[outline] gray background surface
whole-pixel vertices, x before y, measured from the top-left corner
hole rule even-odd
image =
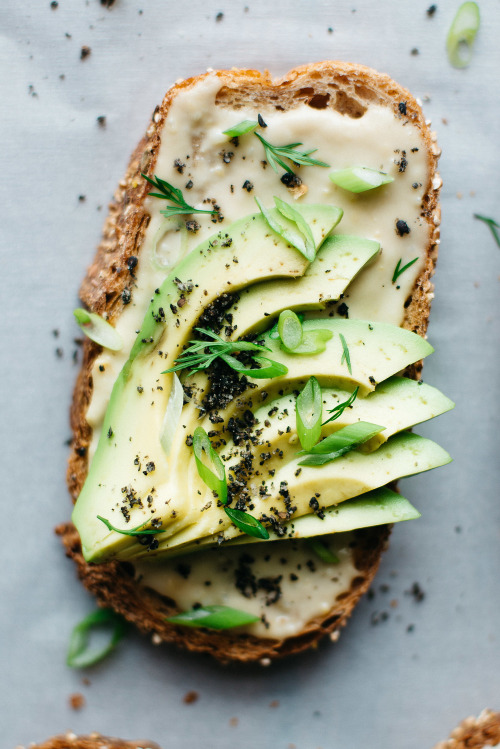
[[[438,0],[435,16],[427,17],[428,2],[254,0],[224,1],[119,0],[108,10],[96,0],[61,0],[53,11],[48,0],[2,0],[0,11],[2,214],[1,416],[2,494],[2,604],[0,614],[0,736],[6,749],[68,730],[148,738],[181,749],[203,746],[287,749],[427,748],[446,735],[461,718],[488,705],[500,709],[499,597],[500,527],[498,430],[499,252],[485,225],[473,219],[474,211],[500,219],[498,101],[500,10],[497,0],[481,1],[482,24],[473,61],[468,70],[454,70],[446,59],[443,43],[459,0]],[[425,379],[456,400],[457,410],[418,430],[442,443],[455,457],[452,466],[410,480],[402,488],[422,513],[422,519],[396,527],[374,587],[375,598],[362,601],[340,641],[267,668],[226,668],[131,634],[109,660],[83,674],[64,666],[70,628],[94,608],[52,530],[71,513],[64,480],[69,431],[67,414],[77,368],[72,359],[78,331],[72,319],[79,283],[94,253],[108,202],[153,109],[173,81],[213,67],[256,67],[280,74],[297,64],[328,58],[362,62],[388,73],[421,98],[443,149],[442,240],[429,338],[438,351],[425,364]],[[81,691],[87,704],[77,713],[69,708],[68,696]],[[426,593],[420,604],[407,592],[416,581]],[[186,706],[182,697],[191,689],[200,693],[198,702]],[[91,46],[91,56],[80,61],[81,45]],[[106,115],[105,129],[95,123],[98,115]]]

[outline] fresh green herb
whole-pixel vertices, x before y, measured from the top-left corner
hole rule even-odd
[[[167,217],[180,214],[215,214],[219,212],[215,209],[211,210],[201,210],[187,204],[180,189],[176,188],[169,183],[161,179],[157,175],[153,180],[141,172],[141,176],[149,183],[160,191],[157,193],[149,192],[149,197],[154,197],[169,200],[172,204],[159,212]]]
[[[274,231],[286,241],[298,250],[311,262],[315,259],[316,252],[316,248],[313,235],[311,229],[300,212],[284,201],[275,196],[274,198],[277,210],[279,214],[290,221],[292,225],[287,225],[280,222],[272,212],[263,207],[259,200],[255,198],[257,204],[263,216],[270,227]]]
[[[345,361],[349,372],[352,376],[352,370],[349,349],[347,343],[343,334],[339,333],[339,335],[342,345],[343,353],[341,359],[341,366]]]
[[[339,557],[332,552],[324,543],[316,539],[311,539],[307,540],[308,545],[315,554],[324,562],[328,564],[336,564],[340,563]]]
[[[275,172],[278,173],[278,167],[280,167],[289,173],[293,173],[292,168],[282,160],[286,159],[290,161],[295,165],[311,165],[315,166],[328,167],[329,165],[324,162],[311,158],[310,154],[315,153],[318,149],[312,149],[305,151],[296,150],[299,146],[304,145],[300,142],[293,143],[281,146],[276,146],[271,144],[258,133],[255,133],[256,137],[260,140],[264,148],[267,160]]]
[[[392,279],[392,284],[394,284],[402,273],[404,272],[416,262],[420,258],[416,257],[401,268],[402,258],[399,259],[394,271]]]
[[[288,349],[284,344],[281,344],[281,348],[288,354],[293,355],[316,355],[324,352],[326,348],[326,343],[333,337],[333,333],[325,329],[315,329],[305,332],[301,343],[293,350]]]
[[[288,309],[281,312],[278,321],[278,330],[279,336],[282,342],[287,349],[292,350],[296,349],[302,342],[303,338],[303,330],[301,322],[298,316],[291,310]]]
[[[240,136],[248,133],[256,129],[259,125],[258,121],[248,120],[244,120],[236,125],[222,132],[230,138]]]
[[[197,469],[200,477],[211,490],[216,493],[223,505],[227,502],[227,484],[225,470],[224,466],[218,454],[213,448],[206,432],[202,427],[197,427],[194,432],[193,437],[193,447]],[[203,462],[204,453],[213,470]]]
[[[214,605],[195,608],[168,618],[165,620],[171,623],[191,627],[203,627],[218,630],[222,630],[229,629],[254,623],[259,621],[260,617],[237,609],[221,605]]]
[[[351,407],[356,399],[359,389],[359,385],[347,400],[339,404],[332,409],[327,412],[332,414],[324,423],[323,421],[323,426],[339,418],[343,413],[345,409]]]
[[[283,364],[270,359],[266,357],[256,356],[253,357],[253,362],[260,365],[259,368],[255,368],[247,367],[234,357],[226,354],[221,354],[220,358],[234,370],[243,375],[258,379],[268,379],[282,376],[288,373],[288,368]]]
[[[366,167],[352,167],[336,171],[329,175],[332,182],[346,190],[355,193],[359,193],[374,189],[383,185],[393,182],[394,178],[380,171]]]
[[[119,529],[114,526],[106,519],[101,516],[97,515],[97,519],[104,523],[109,531],[114,531],[123,535],[137,537],[149,535],[153,535],[166,532],[165,530],[160,528],[151,528],[140,530],[151,521],[148,519],[144,522],[138,526],[134,528],[129,530],[125,530]]]
[[[446,45],[449,61],[454,67],[461,68],[467,67],[470,63],[472,59],[473,49],[473,44],[480,25],[480,15],[479,8],[476,2],[464,2],[459,8],[454,18],[448,33]]]
[[[261,522],[254,517],[243,511],[229,507],[224,507],[225,511],[227,515],[236,526],[246,534],[258,538],[266,540],[269,539],[269,531],[263,526]]]
[[[127,626],[123,619],[112,611],[104,609],[98,609],[86,617],[72,629],[66,662],[69,667],[76,668],[83,668],[93,665],[107,656],[116,646],[124,636]],[[101,647],[90,649],[90,632],[95,629],[105,629],[109,634],[108,642]]]
[[[342,456],[357,446],[365,442],[385,429],[385,427],[365,422],[357,422],[357,423],[343,427],[309,449],[299,453],[308,455],[298,464],[301,466],[321,466],[334,460]]]
[[[193,374],[210,366],[215,359],[219,357],[224,358],[232,368],[237,368],[234,364],[237,360],[226,356],[229,354],[242,351],[269,351],[269,349],[261,345],[249,342],[227,342],[211,331],[207,329],[195,328],[196,332],[212,338],[211,342],[193,340],[189,341],[189,347],[175,360],[177,365],[161,373],[165,374],[178,371],[184,369],[191,369]],[[226,360],[228,359],[233,360],[233,364]]]
[[[500,235],[498,231],[500,228],[500,224],[495,221],[494,219],[479,215],[480,214],[474,214],[474,218],[478,219],[484,222],[488,225],[495,240],[498,246],[500,247]]]
[[[299,395],[296,400],[296,425],[297,431],[302,447],[305,451],[309,451],[317,443],[321,436],[322,418],[322,393],[318,382],[315,377],[311,377]]]
[[[113,351],[118,351],[122,349],[123,343],[121,336],[109,323],[96,313],[89,312],[81,308],[76,308],[74,312],[75,319],[86,336],[103,347]]]

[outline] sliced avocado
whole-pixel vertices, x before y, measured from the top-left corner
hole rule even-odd
[[[280,314],[284,309],[303,310],[324,309],[329,302],[338,300],[348,285],[364,267],[380,250],[380,244],[372,240],[346,235],[330,235],[325,241],[314,260],[301,278],[259,283],[247,288],[240,293],[240,298],[230,310],[232,317],[230,340],[235,340],[269,327],[269,321]]]
[[[320,467],[299,467],[300,458],[289,461],[271,478],[262,474],[249,482],[253,505],[252,514],[261,519],[268,517],[279,523],[283,523],[282,516],[288,518],[287,505],[295,507],[293,520],[312,513],[311,498],[315,499],[321,509],[333,506],[364,493],[369,492],[399,478],[420,473],[446,464],[451,461],[449,454],[434,442],[411,433],[403,433],[393,437],[376,451],[368,454],[353,451],[330,463]],[[169,526],[164,534],[158,535],[158,553],[177,548],[179,553],[194,544],[198,548],[217,539],[226,540],[240,536],[242,532],[231,523],[222,508],[218,507],[209,491],[205,490],[197,498],[189,515],[184,517],[184,527],[178,523],[174,526]],[[200,491],[200,482],[192,481],[196,474],[193,457],[189,463],[178,467],[179,476],[172,476],[172,481],[179,485],[183,480],[186,493]],[[147,550],[129,537],[125,537],[129,542],[114,554],[122,560],[148,555]],[[266,492],[262,497],[259,490],[263,480]],[[184,500],[170,503],[169,508],[176,507]]]
[[[191,337],[193,328],[206,307],[223,294],[236,292],[254,283],[271,278],[296,277],[304,273],[309,264],[303,255],[270,230],[261,214],[254,214],[238,221],[199,245],[178,265],[155,293],[129,357],[113,387],[98,446],[84,486],[74,509],[73,520],[80,533],[84,554],[89,561],[107,549],[124,546],[126,537],[109,530],[96,518],[107,510],[109,514],[121,505],[124,496],[136,496],[144,499],[155,494],[155,486],[164,484],[168,478],[168,466],[159,439],[162,422],[174,377],[161,373],[171,367]],[[321,206],[308,205],[306,219],[313,222],[313,234],[319,246],[338,220],[338,211],[325,212]]]

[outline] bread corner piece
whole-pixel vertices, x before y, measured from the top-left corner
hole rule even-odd
[[[440,181],[436,171],[439,150],[414,97],[387,76],[365,67],[341,62],[322,62],[297,68],[278,79],[250,70],[217,71],[220,87],[216,102],[233,108],[238,122],[238,107],[253,102],[256,107],[273,104],[279,110],[306,104],[313,109],[332,108],[349,118],[359,118],[374,103],[389,107],[396,117],[403,117],[420,131],[427,152],[429,177],[421,207],[421,218],[431,228],[426,262],[405,304],[403,327],[425,337],[433,289],[431,280],[437,256],[440,218],[438,200]],[[222,661],[260,662],[265,666],[273,659],[303,650],[314,645],[327,633],[335,641],[361,596],[369,589],[388,539],[390,526],[382,526],[362,531],[355,561],[359,573],[353,581],[350,591],[324,616],[310,622],[301,634],[281,640],[257,638],[250,635],[175,627],[164,620],[177,612],[174,602],[134,582],[130,564],[111,562],[98,565],[86,563],[81,552],[79,536],[72,524],[68,523],[58,527],[68,556],[76,562],[79,577],[101,606],[112,608],[157,641],[171,642],[197,652],[208,652]],[[124,309],[123,292],[128,279],[126,273],[116,274],[116,268],[127,268],[128,260],[137,254],[149,221],[143,204],[151,188],[140,176],[141,172],[153,174],[160,144],[160,134],[172,103],[178,93],[196,85],[204,76],[176,84],[166,95],[162,103],[155,111],[145,136],[136,149],[111,205],[100,246],[81,288],[82,302],[93,311],[106,315],[112,323]],[[67,476],[70,493],[75,501],[83,485],[87,470],[87,450],[93,434],[84,417],[92,395],[92,366],[101,349],[87,339],[84,348],[84,361],[76,385],[71,413],[73,443]],[[418,377],[420,366],[417,362],[408,375]]]
[[[483,749],[486,747],[494,747],[500,745],[500,712],[494,712],[486,708],[478,717],[471,716],[462,721],[459,726],[454,729],[448,739],[436,745],[434,749]]]
[[[101,734],[95,733],[85,736],[78,736],[70,732],[63,735],[53,737],[41,744],[31,744],[27,747],[17,747],[14,749],[160,749],[159,745],[153,742],[145,741],[128,741],[121,739],[103,736]]]

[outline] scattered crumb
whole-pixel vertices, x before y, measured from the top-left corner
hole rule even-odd
[[[239,722],[239,719],[236,717],[232,717],[229,721],[229,725],[233,727],[234,727],[238,726]]]
[[[378,612],[376,611],[371,614],[370,620],[370,625],[375,626],[381,623],[387,621],[389,617],[389,613],[385,611]]]
[[[102,5],[109,8],[110,7],[114,4],[115,0],[100,0],[101,4]]]
[[[199,700],[199,695],[197,691],[191,690],[185,694],[183,698],[183,702],[186,704],[192,704]]]
[[[458,192],[457,191],[456,196],[458,199],[462,199],[463,198],[463,194],[462,192]]]
[[[415,47],[411,49],[411,53],[409,53],[413,56],[415,56],[419,55],[419,49]]]
[[[327,30],[329,34],[332,34],[334,30],[332,27],[328,27],[328,29]]]
[[[448,125],[448,121],[447,118],[443,118],[445,117],[441,118],[441,121],[443,125]]]
[[[162,643],[162,639],[160,635],[158,633],[154,633],[152,636],[151,640],[153,645],[159,645]]]
[[[91,49],[89,46],[85,45],[81,47],[80,55],[80,59],[83,60],[87,58],[91,53]]]
[[[218,12],[215,17],[216,22],[220,22],[222,21],[224,17],[224,13],[222,12]]]
[[[405,591],[405,594],[410,595],[414,598],[414,601],[418,603],[422,601],[425,597],[425,593],[418,582],[414,582],[412,586],[409,590]]]
[[[433,4],[426,10],[427,16],[432,17],[436,13],[437,9],[437,5]]]
[[[96,120],[98,124],[101,128],[105,128],[106,126],[106,116],[102,115],[99,115],[96,119]]]
[[[58,4],[57,0],[52,0],[50,4],[51,9],[55,10],[56,9],[58,8],[59,2]]]
[[[414,631],[415,627],[415,625],[413,624],[409,624],[406,629],[407,632],[410,633]]]
[[[52,331],[52,335],[56,338],[58,338],[60,334],[60,333],[59,329],[53,329]]]
[[[458,534],[462,532],[462,527],[460,525],[456,525],[454,531]],[[500,281],[500,277],[499,275],[499,279]]]
[[[38,97],[38,95],[33,85],[31,84],[29,84],[28,89],[28,93],[33,97]]]
[[[69,704],[71,708],[76,711],[82,709],[85,704],[85,700],[84,696],[80,693],[74,693],[69,696]]]
[[[59,77],[60,80],[65,80],[65,74],[60,74]]]
[[[470,194],[471,197],[474,197],[476,193],[475,190],[471,190],[469,194]]]
[[[279,707],[279,700],[275,700],[277,699],[273,700],[269,703],[269,707],[271,708],[275,708]]]
[[[82,194],[78,196],[78,201],[81,202],[85,202],[86,198],[86,196]]]
[[[398,600],[396,599],[392,599],[390,602],[391,609],[392,608],[397,608],[398,606]]]
[[[90,686],[91,684],[91,682],[89,678],[87,677],[83,677],[82,680],[82,684],[86,686]]]
[[[473,285],[474,285],[475,288],[479,288],[480,287],[480,283],[477,281],[475,281]]]
[[[56,357],[60,359],[63,357],[63,349],[59,347],[55,349],[55,351]]]
[[[72,37],[72,35],[70,33],[66,32],[65,31],[65,36],[67,39],[71,39]]]

